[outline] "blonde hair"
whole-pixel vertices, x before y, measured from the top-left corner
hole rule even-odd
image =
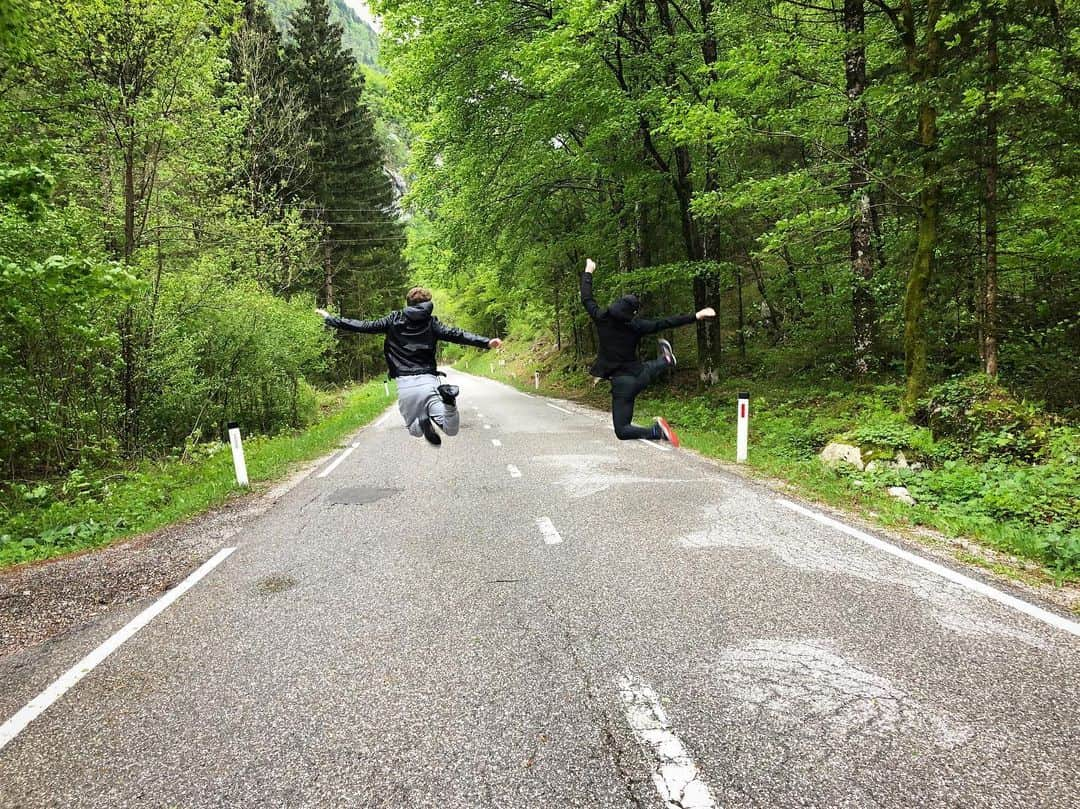
[[[409,290],[406,296],[406,302],[410,305],[415,305],[424,302],[432,301],[432,295],[430,290],[426,288],[417,286]]]

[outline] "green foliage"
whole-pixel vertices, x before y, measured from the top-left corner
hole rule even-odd
[[[1045,454],[1051,419],[1036,405],[1018,400],[997,383],[982,374],[951,379],[933,388],[919,404],[916,417],[929,426],[936,437],[954,439],[962,445],[964,453],[977,458],[1001,456],[1031,461]]]
[[[47,5],[33,1],[3,8],[0,39],[17,29],[21,45],[0,57],[0,289],[0,454],[5,478],[16,481],[71,475],[96,480],[95,470],[162,457],[203,440],[216,440],[229,420],[266,434],[298,427],[311,420],[317,397],[311,383],[326,378],[342,354],[311,309],[328,276],[344,308],[382,310],[404,285],[396,231],[393,191],[381,169],[382,149],[361,98],[363,81],[328,21],[329,6],[311,1],[309,21],[324,33],[302,78],[295,69],[302,55],[290,59],[262,1],[71,0]],[[338,379],[371,373],[378,346],[368,346],[335,374]],[[46,544],[90,542],[69,519]],[[109,521],[96,516],[84,531],[110,533]],[[372,216],[338,210],[380,207]]]
[[[683,351],[687,366],[714,371],[709,378],[780,364],[850,376],[857,368],[854,344],[856,291],[869,296],[876,335],[868,360],[893,378],[903,372],[907,320],[915,326],[907,351],[925,347],[927,383],[980,367],[990,325],[985,303],[991,275],[985,227],[991,207],[997,224],[995,331],[1002,380],[1065,410],[1077,403],[1076,355],[1080,352],[1080,287],[1075,180],[1078,163],[1075,76],[1077,3],[946,3],[935,25],[924,2],[911,3],[912,15],[884,14],[867,4],[862,35],[845,31],[843,5],[760,1],[721,4],[611,3],[571,0],[540,4],[381,0],[393,106],[411,122],[414,136],[410,196],[421,237],[439,248],[412,254],[419,273],[469,301],[471,313],[531,338],[548,325],[588,353],[590,326],[573,299],[584,257],[597,258],[599,293],[630,286],[648,294],[648,313],[712,305],[720,311],[719,332]],[[869,211],[869,277],[856,277],[852,256],[853,204],[862,192]],[[497,275],[503,298],[493,304],[473,295],[477,274]],[[855,100],[846,68],[853,47],[866,59],[866,74]],[[867,123],[865,150],[857,153],[849,125],[862,112]],[[936,137],[920,147],[919,115],[935,112]],[[909,309],[903,305],[914,266],[921,269]],[[987,199],[990,165],[999,166],[994,202]],[[989,84],[991,44],[1001,56],[993,87]],[[856,187],[856,167],[866,171],[861,192]]]

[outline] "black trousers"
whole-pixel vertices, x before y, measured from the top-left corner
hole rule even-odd
[[[624,440],[661,437],[655,425],[647,428],[640,427],[632,424],[636,396],[662,375],[669,365],[662,359],[657,359],[644,364],[642,369],[637,375],[619,375],[611,379],[613,425],[617,438]]]

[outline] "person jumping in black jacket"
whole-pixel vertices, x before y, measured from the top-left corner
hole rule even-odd
[[[455,403],[460,390],[456,385],[442,384],[438,375],[436,358],[437,342],[441,340],[484,349],[493,349],[501,346],[501,340],[479,336],[443,324],[434,316],[431,292],[423,287],[413,287],[406,296],[407,307],[377,320],[363,321],[335,317],[325,310],[315,310],[329,326],[348,332],[385,334],[384,349],[389,377],[397,379],[399,411],[411,435],[424,438],[435,446],[441,445],[441,438],[432,425],[437,425],[449,436],[457,435],[461,420]]]
[[[670,341],[659,339],[659,358],[642,364],[637,355],[639,342],[643,336],[667,329],[688,325],[702,319],[716,317],[713,308],[705,308],[694,314],[651,320],[636,317],[640,302],[636,295],[625,295],[614,302],[605,310],[601,310],[593,296],[592,283],[596,264],[588,258],[581,280],[581,299],[584,307],[596,325],[599,342],[598,356],[589,373],[611,381],[613,423],[616,436],[620,439],[665,439],[676,447],[680,446],[678,436],[665,419],[658,417],[653,427],[645,428],[632,424],[636,396],[668,369],[677,365]]]

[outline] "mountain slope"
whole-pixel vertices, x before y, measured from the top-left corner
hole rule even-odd
[[[352,52],[360,64],[372,67],[378,66],[378,36],[374,30],[351,9],[344,0],[330,0],[331,18],[344,27],[343,42]],[[287,33],[289,15],[301,5],[302,0],[267,0],[267,6],[276,25]]]

